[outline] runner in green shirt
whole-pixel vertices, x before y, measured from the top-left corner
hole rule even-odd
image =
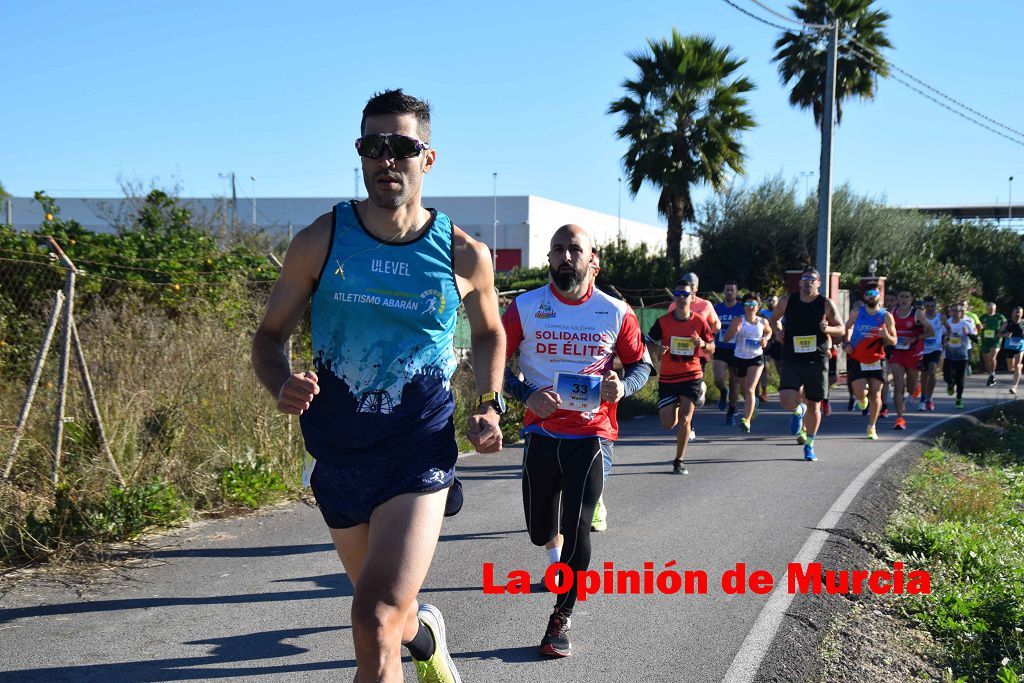
[[[999,334],[1006,321],[1006,317],[997,313],[997,305],[993,302],[988,302],[986,308],[986,314],[980,317],[980,331],[981,339],[980,350],[983,367],[989,373],[986,385],[991,386],[995,384],[996,358],[1003,341]]]

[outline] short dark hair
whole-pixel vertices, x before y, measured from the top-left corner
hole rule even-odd
[[[880,289],[880,281],[876,279],[877,280],[869,280],[862,282],[861,287],[861,291],[864,292],[870,289]]]
[[[821,277],[819,271],[815,267],[811,266],[807,266],[802,270],[801,276],[808,274],[812,274],[819,278]]]
[[[741,302],[745,302],[751,300],[755,301],[759,303],[761,302],[761,297],[755,292],[749,292],[742,296]]]
[[[923,300],[925,304],[932,303],[936,303],[936,298],[932,295],[926,295]]]
[[[724,283],[723,287],[726,287],[730,285],[736,286],[738,289],[738,285],[736,281],[732,280],[729,280]]]
[[[359,133],[364,133],[366,120],[369,116],[412,114],[416,116],[418,133],[422,141],[429,143],[431,131],[430,114],[430,106],[428,102],[406,94],[400,88],[375,93],[368,101],[363,110]]]
[[[682,287],[687,287],[691,289],[691,291],[695,290],[694,284],[688,279],[684,277],[679,279],[674,285],[674,289],[678,290]]]

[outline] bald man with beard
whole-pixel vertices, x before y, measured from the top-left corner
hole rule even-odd
[[[603,489],[603,460],[618,436],[617,403],[646,384],[652,367],[636,317],[628,305],[594,288],[594,242],[585,229],[573,224],[561,226],[551,238],[548,256],[550,284],[519,295],[501,318],[507,335],[506,359],[518,351],[521,379],[506,370],[506,392],[526,405],[524,421],[523,501],[528,532],[534,545],[546,547],[549,561],[576,576],[591,565],[591,522]],[[571,655],[570,617],[577,598],[575,582],[568,591],[558,596],[540,647],[541,654],[554,657]],[[622,378],[613,368],[616,358],[623,364]]]

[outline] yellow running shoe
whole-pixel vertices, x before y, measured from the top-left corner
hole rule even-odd
[[[445,627],[443,617],[437,608],[428,604],[421,604],[417,613],[417,617],[431,633],[434,640],[435,648],[433,655],[427,660],[423,661],[413,660],[416,668],[418,683],[461,683],[461,679],[447,648]]]
[[[600,532],[607,530],[607,509],[603,502],[603,494],[597,502],[592,520],[591,531]]]
[[[877,440],[878,438],[877,432],[875,426],[869,426],[867,429],[867,438],[870,440]]]
[[[858,410],[862,411],[868,408],[869,403],[867,398],[864,398],[863,401],[856,401],[856,406]]]

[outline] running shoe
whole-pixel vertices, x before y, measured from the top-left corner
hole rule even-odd
[[[707,385],[702,381],[701,381],[699,393],[696,404],[697,408],[704,406],[706,398],[707,389]]]
[[[816,461],[817,459],[816,455],[813,448],[813,443],[808,443],[804,445],[804,459],[808,461]]]
[[[848,401],[848,412],[853,412],[854,410],[855,404],[857,403],[853,396],[850,396],[849,400]]]
[[[920,397],[921,393],[921,390],[920,385],[918,385],[914,387],[914,388],[910,393],[911,396],[916,399]]]
[[[1017,392],[1017,388],[1015,387],[1011,387],[1008,392],[1015,395]]]
[[[986,386],[992,386],[996,383],[996,379],[994,374],[990,374],[987,379],[986,384]]]
[[[936,411],[935,410],[935,406],[935,405],[933,401],[931,400],[927,401],[926,406],[927,411],[932,412]]]
[[[797,444],[802,445],[807,441],[807,434],[805,430],[801,429],[796,435],[796,440]]]
[[[964,405],[962,397],[961,399],[957,399],[955,405],[957,409],[961,409],[965,406]]]
[[[831,413],[830,403],[829,399],[823,399],[821,402],[822,408],[822,412],[823,416],[828,417]]]
[[[767,390],[763,389],[758,396],[759,400],[763,402],[767,402],[768,401],[768,397]]]
[[[926,401],[922,400],[919,402],[918,411],[922,412],[926,411]]]
[[[421,604],[417,613],[417,617],[431,633],[435,646],[433,655],[427,660],[423,661],[413,660],[416,668],[418,683],[461,683],[461,678],[448,651],[444,621],[440,611],[434,606],[427,604]]]
[[[688,471],[683,461],[677,460],[673,462],[673,473],[681,475],[687,475]]]
[[[721,411],[726,410],[728,404],[729,392],[728,388],[720,390],[720,396],[718,402],[718,409]]]
[[[954,395],[955,391],[954,392],[954,387],[952,384],[948,384],[947,387],[947,395],[952,396]]]
[[[539,650],[542,655],[554,657],[569,657],[573,653],[569,633],[572,619],[556,610],[551,616]]]
[[[730,407],[728,411],[726,416],[725,423],[728,426],[733,426],[736,424],[735,411],[735,407]]]
[[[806,406],[802,402],[792,414],[789,423],[789,430],[792,435],[796,435],[803,430],[803,418],[806,411]]]
[[[856,402],[856,408],[866,415],[869,407],[869,402],[867,398],[865,398]]]
[[[894,427],[895,430],[907,430],[907,425],[905,419],[901,417],[898,417],[895,422]]]
[[[883,404],[879,414],[883,418],[888,416],[889,412],[887,405]]]
[[[746,433],[750,433],[751,429],[750,422],[745,418],[740,418],[739,425],[741,430]]]
[[[603,502],[603,495],[600,496],[596,506],[592,520],[591,531],[600,532],[607,530],[607,509]]]
[[[691,429],[688,441],[693,442],[697,437],[695,430]]]
[[[875,426],[869,426],[867,429],[867,438],[870,440],[878,440],[877,432]]]

